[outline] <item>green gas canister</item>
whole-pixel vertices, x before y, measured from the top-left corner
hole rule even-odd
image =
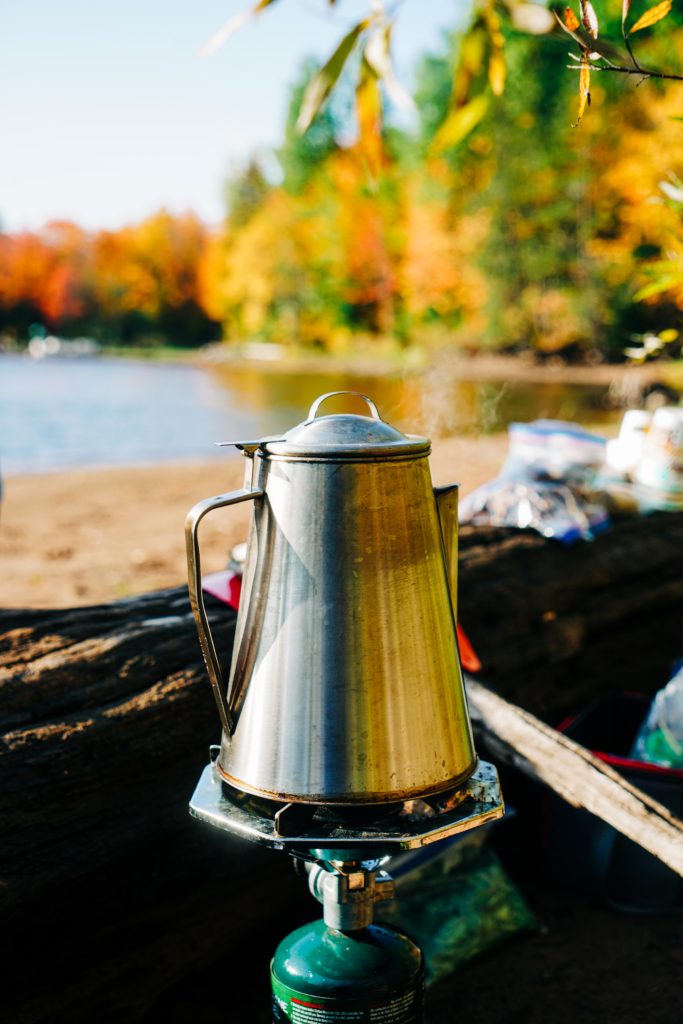
[[[272,1021],[276,1024],[409,1024],[419,1024],[422,1020],[424,969],[421,951],[409,938],[389,926],[376,924],[351,932],[344,932],[328,927],[321,919],[295,930],[279,944],[271,964],[272,1004]]]

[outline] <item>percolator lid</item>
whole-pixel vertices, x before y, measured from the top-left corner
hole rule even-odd
[[[282,439],[263,442],[261,448],[266,455],[283,456],[290,458],[345,459],[372,459],[402,457],[429,453],[430,441],[426,438],[404,434],[383,420],[371,399],[357,392],[339,391],[325,394],[317,398],[311,407],[308,418],[285,433]],[[353,414],[334,414],[317,417],[317,411],[323,402],[334,395],[353,395],[366,401],[371,411],[371,416]]]

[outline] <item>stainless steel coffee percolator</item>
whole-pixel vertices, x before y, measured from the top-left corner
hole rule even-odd
[[[386,423],[368,397],[369,415],[343,414],[317,415],[322,404],[339,391],[317,398],[306,419],[278,439],[236,443],[248,460],[244,489],[200,501],[187,516],[186,531],[190,598],[223,729],[217,767],[221,777],[236,789],[272,800],[335,805],[380,804],[433,794],[454,787],[472,775],[476,762],[456,640],[457,532],[457,486],[433,489],[428,462],[429,440],[404,434]],[[198,526],[207,512],[246,501],[254,503],[231,667],[227,684],[209,627],[202,596]]]

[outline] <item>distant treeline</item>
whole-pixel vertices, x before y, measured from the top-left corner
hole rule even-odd
[[[201,298],[200,274],[210,236],[206,227],[192,214],[176,218],[163,211],[140,223],[117,230],[88,233],[70,222],[53,222],[40,232],[0,236],[0,332],[13,333],[23,340],[35,323],[66,337],[85,335],[115,345],[159,341],[194,346],[220,337],[220,325],[209,319]]]
[[[683,305],[683,194],[675,179],[683,174],[683,86],[649,82],[638,90],[621,76],[594,75],[591,115],[574,129],[577,82],[549,41],[519,35],[508,42],[508,86],[473,130],[457,141],[441,133],[451,102],[455,39],[422,61],[415,93],[419,124],[411,133],[390,125],[350,143],[355,116],[370,117],[341,91],[301,139],[293,126],[310,66],[294,89],[279,159],[282,179],[276,182],[254,161],[227,184],[227,216],[222,229],[211,232],[191,215],[176,218],[162,211],[137,226],[88,234],[72,224],[52,224],[39,234],[0,235],[0,332],[11,329],[22,336],[36,320],[55,332],[134,344],[153,338],[191,346],[219,337],[294,343],[334,352],[357,341],[391,337],[406,345],[416,341],[462,347],[618,358],[636,332],[679,327]],[[675,69],[683,51],[681,29],[656,42],[658,61]]]

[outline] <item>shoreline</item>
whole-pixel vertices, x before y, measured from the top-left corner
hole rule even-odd
[[[445,350],[406,349],[406,358],[377,357],[371,354],[353,353],[348,356],[318,355],[285,350],[280,358],[256,358],[243,351],[232,349],[227,344],[196,351],[195,365],[206,368],[215,367],[278,374],[341,374],[377,377],[421,377],[433,372],[444,373],[462,381],[517,381],[532,384],[553,382],[575,385],[609,387],[628,381],[637,381],[646,384],[656,381],[683,388],[683,360],[656,360],[637,365],[632,363],[594,363],[572,364],[564,362],[558,357],[551,357],[541,364],[531,355],[506,355],[482,352],[471,355]]]
[[[338,375],[385,378],[421,377],[435,372],[448,374],[455,379],[466,381],[514,381],[532,384],[553,382],[574,385],[609,387],[636,380],[644,384],[660,381],[672,387],[683,389],[683,359],[654,360],[640,364],[595,362],[567,363],[557,356],[539,362],[531,352],[509,355],[492,352],[463,353],[456,350],[424,348],[416,345],[394,350],[388,354],[380,339],[378,343],[379,352],[351,350],[348,354],[320,354],[295,348],[280,347],[276,356],[266,356],[267,344],[212,343],[197,349],[165,346],[157,348],[105,346],[93,356],[50,356],[59,359],[107,359],[137,362],[156,362],[169,365],[192,366],[206,370],[217,368],[277,375],[283,374]],[[26,355],[25,349],[0,353],[15,356]]]
[[[32,467],[20,469],[8,468],[6,463],[0,463],[3,485],[10,480],[39,477],[51,478],[57,475],[119,471],[123,472],[134,471],[153,471],[157,469],[180,470],[184,467],[219,464],[222,456],[218,451],[211,459],[205,453],[198,457],[173,457],[161,459],[143,459],[139,461],[119,462],[74,463],[61,465]]]
[[[0,557],[5,571],[0,576],[0,608],[54,608],[103,603],[186,583],[184,519],[191,506],[205,497],[242,487],[244,463],[240,456],[229,456],[223,461],[187,462],[149,466],[78,469],[40,474],[9,475],[5,478],[0,520]],[[505,433],[476,438],[467,436],[434,442],[430,463],[434,485],[459,482],[464,494],[497,474],[508,447]],[[208,516],[202,526],[203,571],[210,572],[225,568],[231,546],[245,539],[250,511],[246,504]]]

